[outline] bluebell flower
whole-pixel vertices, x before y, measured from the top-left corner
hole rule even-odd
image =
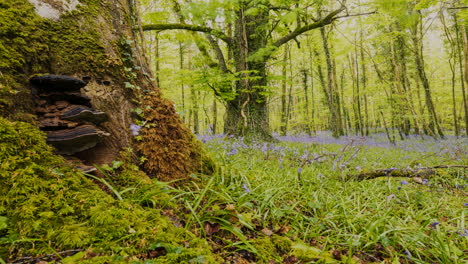
[[[401,186],[398,186],[397,189],[400,190],[401,190]]]
[[[132,130],[132,134],[133,136],[137,136],[139,135],[139,131],[142,127],[138,125],[134,124],[131,124],[130,127],[131,132]]]
[[[247,184],[244,183],[242,186],[242,187],[245,191],[246,193],[250,193],[251,192],[247,185]]]
[[[409,251],[405,251],[404,254],[405,254],[407,259],[411,259],[411,253]]]
[[[422,182],[422,184],[426,184],[430,181],[427,179],[423,179]]]
[[[406,181],[401,181],[400,184],[403,185],[408,185],[408,182]]]
[[[468,203],[464,203],[464,206],[468,206]]]
[[[238,153],[238,150],[235,148],[231,148],[231,150],[230,151],[225,154],[227,155],[234,155]]]
[[[468,230],[466,229],[462,229],[462,230],[457,232],[460,236],[464,237],[468,237]]]
[[[430,224],[430,226],[435,227],[441,223],[438,222],[434,222]]]
[[[261,150],[262,150],[263,153],[266,154],[268,150],[268,145],[265,143],[264,143]]]
[[[302,172],[303,168],[301,167],[299,167],[297,171],[299,174]]]

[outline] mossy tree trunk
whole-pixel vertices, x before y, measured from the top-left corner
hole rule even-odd
[[[137,119],[146,118],[131,115],[132,109],[145,107],[144,102],[139,99],[143,94],[153,91],[154,96],[160,99],[158,89],[154,86],[139,39],[140,31],[133,29],[138,28],[135,4],[133,0],[82,0],[78,1],[56,0],[52,6],[48,0],[31,1],[25,0],[0,0],[0,19],[5,20],[0,23],[0,82],[2,105],[0,114],[14,120],[24,119],[34,114],[31,92],[28,81],[31,75],[45,73],[72,76],[80,79],[87,76],[90,81],[82,92],[91,98],[93,107],[109,114],[109,120],[103,126],[111,135],[96,148],[80,153],[81,158],[92,164],[105,164],[117,159],[119,153],[123,148],[130,147],[134,141],[129,128]],[[180,122],[175,125],[162,123],[189,140],[194,138]],[[181,119],[171,108],[166,110],[172,121]],[[173,108],[171,103],[164,103],[165,107]],[[173,173],[182,178],[186,173]],[[188,157],[183,162],[190,163],[192,158]],[[196,170],[198,166],[188,166]],[[149,145],[156,142],[143,142]],[[158,166],[166,166],[161,162]]]

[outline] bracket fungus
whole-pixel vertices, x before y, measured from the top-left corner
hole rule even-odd
[[[64,155],[72,155],[92,148],[102,141],[103,137],[111,135],[97,127],[102,123],[109,119],[106,113],[93,109],[90,98],[81,94],[80,89],[86,86],[86,82],[73,77],[56,75],[42,75],[30,78],[30,82],[33,87],[33,93],[36,97],[36,112],[41,130],[45,131],[47,135],[47,142],[55,147],[58,153]],[[82,164],[75,166],[84,171],[90,171],[87,165]]]

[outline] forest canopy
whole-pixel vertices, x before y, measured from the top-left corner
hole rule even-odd
[[[224,125],[224,133],[242,135],[250,133],[268,135],[272,132],[284,133],[311,133],[318,130],[332,130],[335,136],[350,134],[368,135],[372,129],[385,127],[396,132],[398,137],[404,138],[413,133],[443,138],[446,131],[452,131],[457,135],[466,134],[467,119],[466,86],[467,43],[466,36],[466,1],[259,1],[162,1],[158,2],[142,1],[144,31],[157,76],[163,74],[166,78],[157,81],[179,107],[179,111],[196,132],[211,127],[220,132],[219,125]]]

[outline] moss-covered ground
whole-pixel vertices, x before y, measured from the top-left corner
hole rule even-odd
[[[179,263],[190,262],[217,263],[217,257],[213,255],[207,242],[182,228],[176,227],[172,221],[161,213],[162,208],[168,205],[168,196],[164,185],[154,183],[134,167],[126,164],[119,174],[115,173],[112,184],[121,194],[122,199],[117,199],[113,192],[107,193],[83,174],[66,166],[63,159],[53,154],[52,149],[46,144],[43,133],[30,124],[0,119],[0,208],[0,257],[4,260],[11,260],[27,256],[42,256],[72,249],[78,249],[82,261],[92,258],[89,263],[121,262],[126,263],[135,260],[144,259],[154,251],[163,251],[164,255],[155,259],[154,263]],[[123,184],[127,184],[127,195],[121,190]]]

